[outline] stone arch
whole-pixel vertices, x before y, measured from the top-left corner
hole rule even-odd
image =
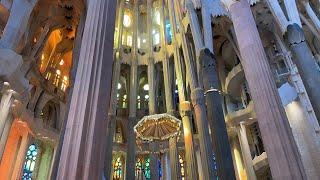
[[[58,122],[60,109],[59,104],[56,103],[52,101],[48,101],[44,107],[43,108],[41,112],[41,116],[43,120],[44,126],[46,126],[57,129],[58,127]]]

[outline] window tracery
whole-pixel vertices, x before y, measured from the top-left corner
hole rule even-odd
[[[39,150],[37,145],[35,144],[31,144],[28,148],[25,159],[25,162],[23,167],[23,171],[22,180],[30,180],[34,179],[33,176],[35,168],[38,152]]]

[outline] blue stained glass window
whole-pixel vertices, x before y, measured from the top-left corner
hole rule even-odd
[[[171,25],[169,21],[170,20],[166,20],[166,27],[167,35],[166,33],[167,37],[166,36],[167,40],[167,41],[171,42],[173,37],[173,35],[171,29]]]
[[[38,149],[37,145],[33,144],[31,144],[28,149],[27,154],[26,152],[25,162],[23,168],[22,180],[30,180],[35,179],[32,176],[35,169],[36,161],[37,159]]]
[[[159,177],[161,178],[162,177],[162,173],[161,162],[162,161],[158,160],[158,164],[159,172]]]

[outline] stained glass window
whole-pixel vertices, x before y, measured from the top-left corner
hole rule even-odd
[[[159,159],[158,162],[159,175],[160,179],[162,177],[162,173],[161,162]]]
[[[179,155],[179,160],[180,166],[181,176],[182,180],[185,180],[185,170],[184,161],[181,155]]]
[[[136,170],[135,176],[136,175],[137,176],[141,173],[142,169],[142,165],[141,160],[139,157],[136,162],[136,168],[135,166]]]
[[[119,157],[115,160],[114,165],[114,170],[113,179],[116,180],[120,180],[122,177],[122,164],[121,157]]]
[[[36,161],[37,160],[38,148],[35,144],[31,144],[28,149],[25,159],[25,162],[23,167],[23,171],[22,180],[30,180],[35,179],[32,177],[35,169]]]
[[[151,175],[149,174],[151,174],[150,169],[150,158],[148,158],[145,160],[144,175],[146,179],[150,179]]]

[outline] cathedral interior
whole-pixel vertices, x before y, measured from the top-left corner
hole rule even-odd
[[[126,180],[305,180],[320,180],[320,0],[0,0],[0,180]]]

